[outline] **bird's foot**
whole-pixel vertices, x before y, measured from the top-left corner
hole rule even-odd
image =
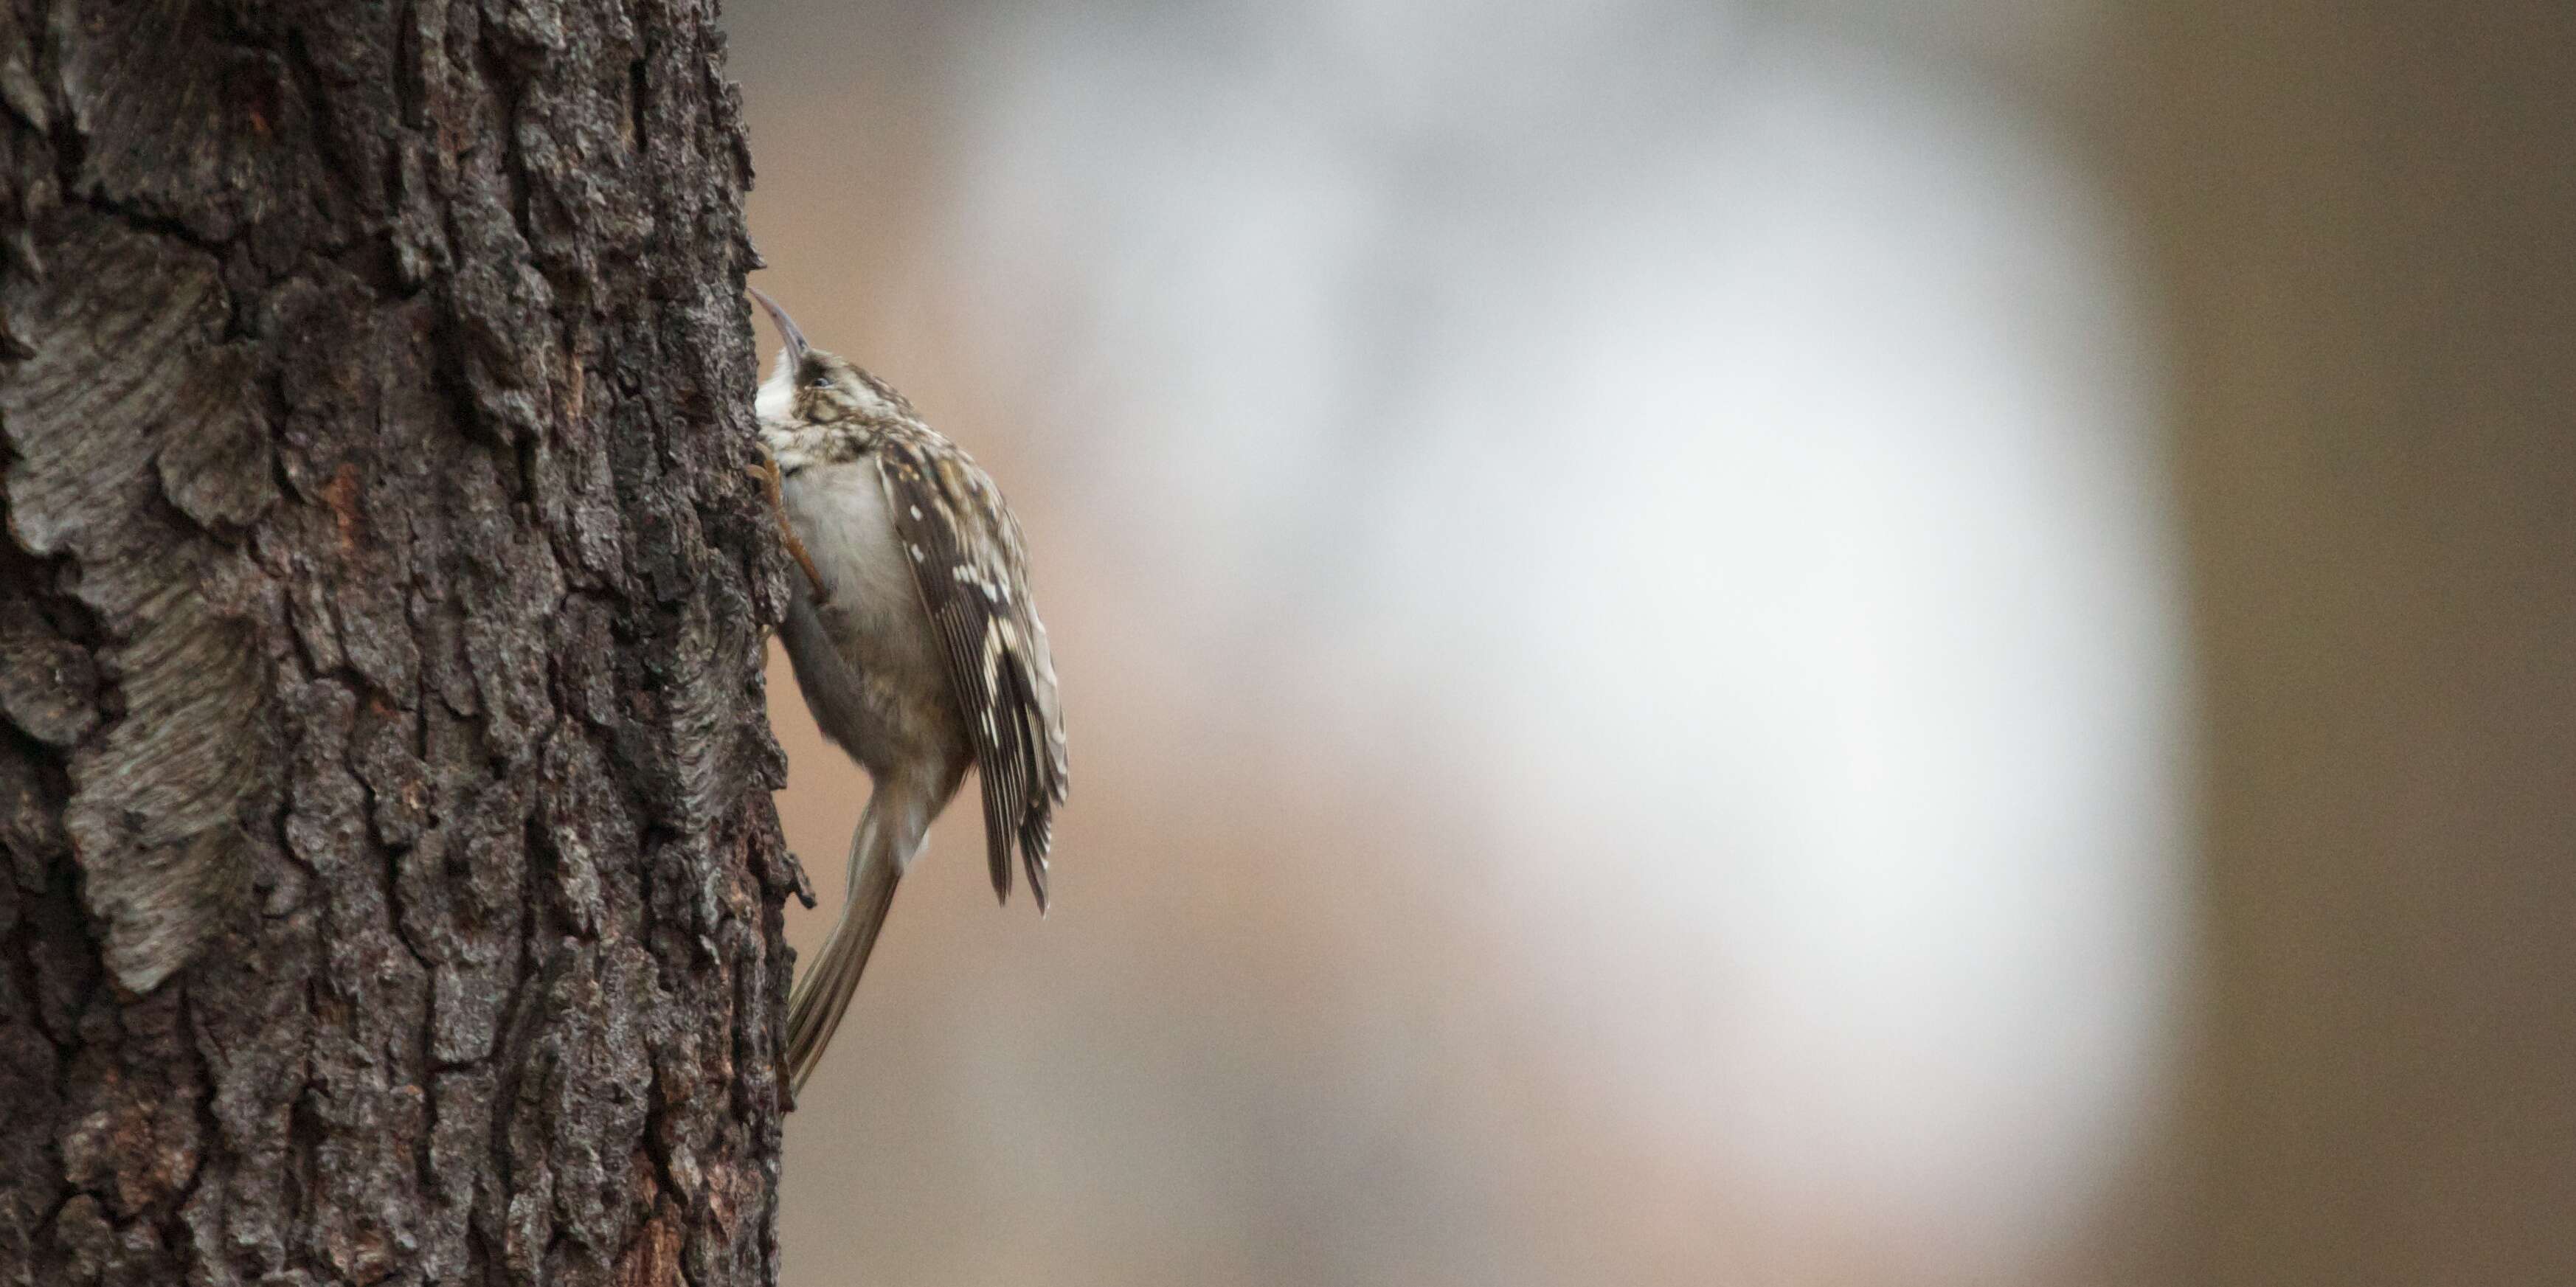
[[[828,602],[828,594],[822,578],[806,547],[790,525],[784,512],[781,474],[774,459],[764,459],[763,463],[746,466],[747,472],[762,483],[785,549],[802,569],[812,588],[815,605],[819,607]]]

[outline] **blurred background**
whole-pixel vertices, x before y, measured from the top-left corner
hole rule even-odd
[[[733,2],[726,15],[759,173],[749,212],[772,290],[818,340],[887,376],[999,477],[1027,527],[1068,708],[1076,788],[1058,833],[1054,912],[992,907],[970,795],[909,880],[844,1036],[789,1124],[783,1228],[790,1284],[2561,1284],[2576,1281],[2576,94],[2576,7],[2060,0]],[[774,655],[772,709],[793,768],[781,811],[829,906],[866,781],[818,737]],[[790,937],[810,954],[829,916],[800,913]]]

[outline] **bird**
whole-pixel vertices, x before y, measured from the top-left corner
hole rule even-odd
[[[780,304],[755,288],[748,293],[767,312],[784,343],[752,409],[767,461],[760,467],[786,548],[800,567],[779,632],[802,696],[825,736],[865,769],[873,786],[850,843],[847,899],[818,959],[791,990],[785,1059],[791,1104],[813,1072],[850,1004],[901,879],[971,766],[979,778],[990,876],[998,899],[1009,901],[1015,852],[1043,917],[1054,810],[1068,798],[1066,734],[1047,634],[1032,599],[1022,529],[993,480],[889,385],[839,355],[813,347]]]

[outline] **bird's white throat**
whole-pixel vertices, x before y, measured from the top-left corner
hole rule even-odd
[[[760,385],[756,393],[754,408],[757,419],[764,423],[786,419],[792,413],[797,367],[786,347],[782,346],[767,379]]]

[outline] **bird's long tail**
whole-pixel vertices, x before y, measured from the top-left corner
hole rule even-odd
[[[898,884],[922,838],[922,830],[903,821],[914,812],[888,800],[887,790],[874,791],[852,839],[848,894],[842,914],[817,960],[791,990],[787,1053],[791,1097],[799,1094],[846,1012],[890,907]]]

